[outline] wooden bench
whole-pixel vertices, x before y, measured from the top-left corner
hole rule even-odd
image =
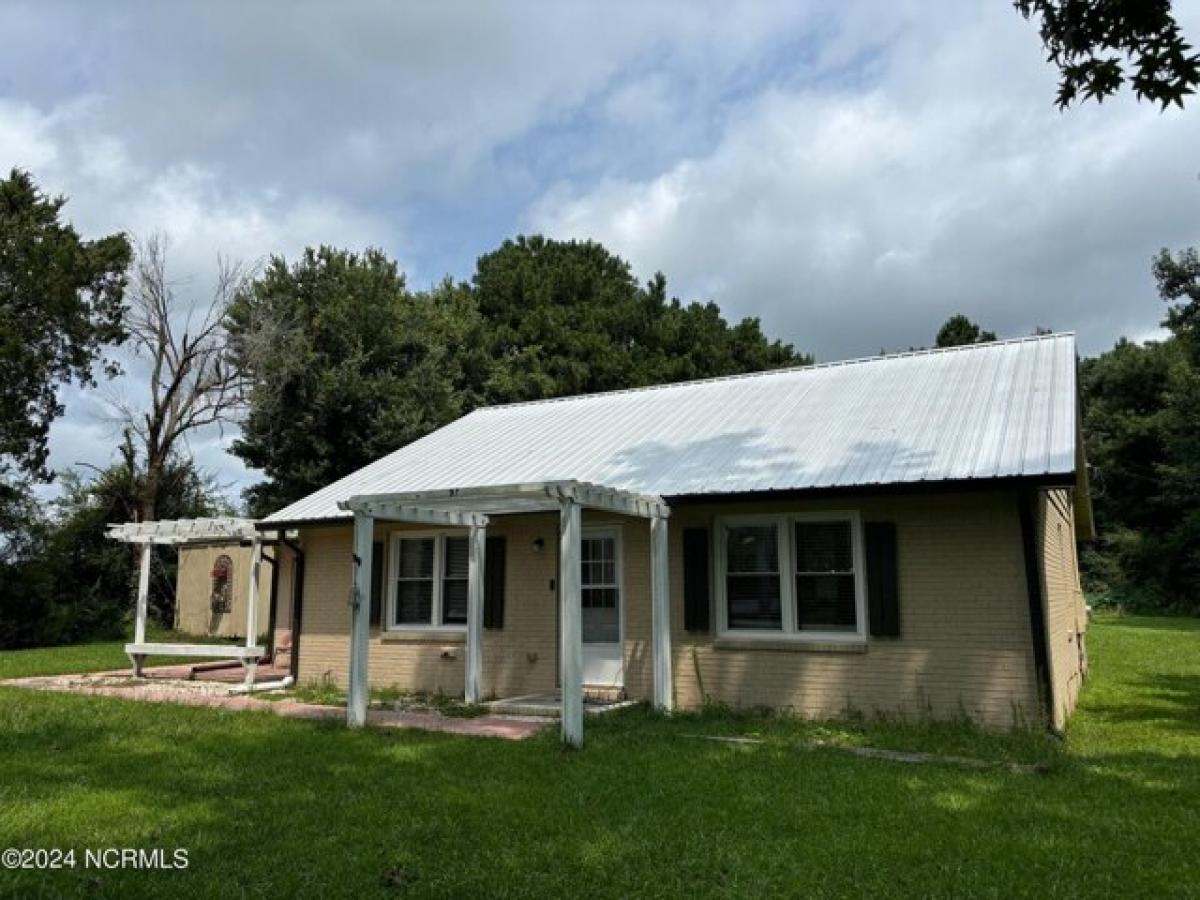
[[[200,644],[153,642],[126,644],[124,649],[132,663],[135,677],[142,677],[144,661],[147,656],[210,657],[236,659],[246,668],[246,684],[253,683],[257,662],[266,654],[265,648],[261,646],[234,646],[222,644]]]

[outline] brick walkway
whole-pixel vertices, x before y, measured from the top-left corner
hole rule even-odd
[[[191,681],[167,677],[165,670],[173,671],[189,667],[157,667],[146,671],[150,678],[135,679],[127,671],[69,675],[31,677],[3,680],[0,684],[31,689],[113,697],[144,702],[171,703],[236,710],[260,710],[291,718],[345,720],[345,707],[309,704],[290,699],[268,700],[251,695],[230,694],[228,684],[206,679]],[[409,729],[515,740],[526,738],[553,722],[530,717],[487,715],[472,718],[448,717],[435,712],[401,711],[373,709],[368,712],[368,723],[375,727]]]

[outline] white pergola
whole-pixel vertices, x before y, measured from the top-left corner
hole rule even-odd
[[[133,642],[125,645],[125,651],[131,661],[135,675],[141,676],[145,657],[157,655],[231,658],[241,662],[246,672],[245,682],[248,687],[253,684],[258,660],[264,655],[265,649],[257,644],[259,579],[263,540],[271,536],[256,529],[254,520],[237,518],[201,518],[195,519],[108,524],[107,537],[120,542],[141,545],[141,556]],[[245,646],[236,647],[216,644],[146,642],[145,638],[151,561],[154,545],[174,546],[232,541],[249,542],[251,550]]]
[[[672,695],[667,523],[669,507],[659,498],[576,481],[554,481],[487,487],[352,496],[338,506],[354,514],[353,567],[348,723],[352,727],[365,725],[368,697],[369,599],[372,580],[372,547],[375,519],[418,524],[460,527],[469,530],[468,595],[464,695],[467,703],[480,700],[485,539],[489,515],[558,511],[560,516],[560,657],[562,738],[569,746],[581,746],[583,737],[581,568],[582,508],[589,508],[651,520],[651,564],[653,703],[664,711],[672,708]]]

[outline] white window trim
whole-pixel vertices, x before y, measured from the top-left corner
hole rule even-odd
[[[719,638],[774,641],[865,643],[867,639],[866,569],[861,517],[859,510],[830,510],[815,512],[743,515],[719,517],[715,520],[714,536],[716,567],[717,633]],[[806,521],[848,521],[851,525],[852,556],[854,564],[856,631],[831,631],[797,630],[795,619],[795,561],[793,557],[793,524]],[[726,531],[730,526],[775,524],[777,533],[780,575],[781,626],[779,630],[729,628],[727,594],[727,550]]]
[[[581,531],[582,538],[599,538],[610,537],[614,539],[615,585],[617,592],[618,630],[618,640],[609,644],[596,644],[596,646],[624,646],[624,627],[625,623],[624,604],[625,591],[624,586],[623,543],[622,529],[617,525],[584,527]],[[583,586],[581,577],[581,600]]]
[[[386,567],[387,588],[383,632],[429,632],[466,633],[467,624],[442,624],[443,581],[445,538],[450,537],[467,537],[466,532],[459,530],[400,530],[389,533]],[[425,539],[434,538],[432,605],[430,623],[396,623],[397,586],[399,566],[399,548],[401,539]]]

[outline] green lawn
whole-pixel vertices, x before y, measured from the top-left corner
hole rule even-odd
[[[95,642],[59,647],[26,649],[13,651],[0,651],[0,679],[28,676],[44,676],[72,673],[105,671],[130,668],[130,661],[123,648],[133,639],[131,635],[128,639]],[[201,643],[224,644],[233,643],[232,639],[188,635],[151,626],[147,631],[147,640],[168,643]],[[180,663],[194,664],[205,660],[201,657],[156,657],[147,659],[147,666],[166,665]]]
[[[350,732],[339,726],[269,716],[0,689],[0,847],[158,847],[190,851],[187,871],[0,872],[0,894],[105,896],[636,896],[1199,896],[1200,876],[1200,621],[1125,617],[1098,621],[1091,633],[1093,676],[1065,743],[1035,735],[994,736],[960,726],[817,725],[714,716],[661,719],[641,711],[587,722],[584,751],[564,752],[551,732],[522,744],[410,732]],[[833,749],[810,749],[813,738],[1048,763],[1044,775],[865,760]],[[49,666],[43,657],[0,653],[0,672],[15,674],[22,665]],[[760,734],[761,744],[724,744],[694,737],[711,733]]]

